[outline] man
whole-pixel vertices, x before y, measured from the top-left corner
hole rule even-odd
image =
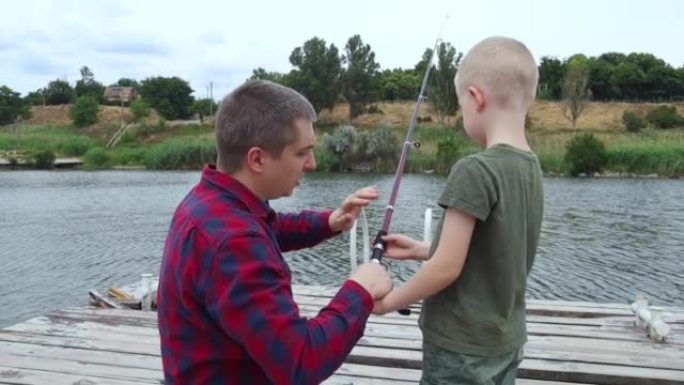
[[[158,312],[164,373],[167,384],[318,384],[331,375],[341,364],[363,333],[365,323],[376,301],[393,288],[388,274],[379,264],[363,264],[342,286],[328,305],[315,317],[309,320],[301,317],[292,296],[290,271],[281,253],[313,246],[351,227],[360,209],[379,196],[375,188],[362,189],[351,195],[334,211],[315,212],[306,210],[296,214],[275,213],[268,205],[269,200],[291,195],[305,173],[315,169],[313,124],[315,113],[310,103],[301,95],[292,89],[266,81],[252,81],[244,84],[226,97],[219,109],[216,126],[218,165],[206,165],[200,181],[183,200],[175,212],[166,242],[161,268],[158,295]]]

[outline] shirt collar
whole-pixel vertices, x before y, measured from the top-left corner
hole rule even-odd
[[[230,195],[235,200],[242,204],[246,210],[260,218],[269,221],[273,219],[275,215],[274,210],[269,206],[268,201],[264,201],[254,194],[250,189],[233,177],[218,170],[214,164],[208,164],[203,167],[202,174],[201,183],[208,185]]]

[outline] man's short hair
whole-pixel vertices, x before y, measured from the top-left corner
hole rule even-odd
[[[293,89],[265,80],[256,80],[246,82],[225,97],[219,108],[216,123],[216,142],[218,158],[218,163],[225,171],[233,172],[239,169],[249,149],[253,147],[261,147],[273,156],[279,156],[287,145],[297,140],[297,132],[294,124],[296,120],[305,119],[312,122],[316,122],[316,114],[310,102],[302,95]]]

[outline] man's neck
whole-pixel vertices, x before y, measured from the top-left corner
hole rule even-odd
[[[239,182],[243,185],[253,193],[261,200],[265,201],[267,200],[261,192],[258,187],[258,183],[248,174],[241,170],[233,172],[228,172],[223,169],[219,166],[217,166],[217,170],[223,173],[228,175]]]

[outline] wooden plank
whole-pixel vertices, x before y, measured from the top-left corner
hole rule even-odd
[[[571,381],[601,385],[679,385],[684,384],[684,377],[681,371],[632,367],[627,367],[576,362],[568,362],[545,360],[525,359],[520,366],[519,377],[553,381]]]
[[[563,315],[568,316],[595,317],[618,316],[634,316],[628,304],[608,303],[597,303],[573,301],[539,300],[527,298],[527,305],[528,314],[539,315],[549,315],[556,316]],[[301,286],[297,285],[293,287],[293,292],[297,301],[306,302],[306,298],[322,300],[327,300],[337,292],[337,288],[329,288],[317,286]],[[661,307],[663,310],[663,317],[666,322],[680,322],[684,321],[684,309],[669,307]]]
[[[91,376],[84,376],[66,373],[62,373],[32,369],[19,369],[7,366],[0,363],[0,384],[7,385],[125,385],[154,384],[159,385],[159,381],[123,380],[110,379]]]
[[[0,357],[9,355],[30,357],[35,360],[41,358],[67,360],[98,365],[114,365],[134,369],[143,369],[156,371],[160,371],[162,368],[159,349],[150,349],[145,352],[119,352],[107,350],[99,350],[40,344],[35,344],[20,342],[14,342],[2,341],[0,344]],[[1,363],[6,361],[0,360]]]
[[[26,369],[46,371],[57,373],[68,374],[91,377],[112,379],[128,381],[160,383],[163,378],[162,370],[156,369],[146,369],[120,365],[118,361],[112,361],[108,364],[98,364],[82,360],[69,360],[51,357],[40,356],[39,359],[30,355],[19,355],[8,353],[0,352],[0,361],[2,365],[19,369]]]
[[[366,384],[363,379],[370,378],[395,381],[391,383],[402,383],[400,381],[416,384],[420,381],[422,370],[399,368],[393,368],[353,364],[346,363],[341,366],[333,377],[343,376],[345,380],[352,381],[346,383],[357,384]],[[516,382],[517,385],[583,385],[576,383],[562,382],[525,379],[518,379]],[[328,382],[323,383],[328,385]]]
[[[565,324],[554,324],[529,322],[527,326],[528,335],[578,337],[594,338],[608,340],[641,341],[658,344],[648,338],[645,331],[634,326],[602,325],[591,324],[587,325]],[[391,328],[404,327],[417,327],[417,322],[412,320],[404,320],[394,317],[385,317],[371,316],[368,323],[379,325],[386,325]],[[674,333],[668,337],[668,343],[684,345],[684,338],[683,334]],[[302,306],[302,314],[312,316],[316,313],[311,311],[312,307]]]
[[[609,344],[591,339],[534,339],[529,341],[525,348],[526,357],[541,358],[547,352],[554,355],[566,353],[576,355],[575,360],[620,364],[634,366],[657,367],[684,370],[684,351],[675,349],[663,350],[648,347],[644,348],[635,344]],[[360,339],[357,345],[394,349],[415,350],[422,350],[422,341],[416,340],[385,338],[366,335]]]
[[[139,338],[145,340],[159,341],[158,329],[149,328],[145,330],[135,326],[123,325],[117,326],[105,324],[98,324],[90,321],[74,324],[67,324],[47,322],[40,320],[34,320],[33,322],[14,325],[5,329],[0,332],[20,332],[67,337],[77,337],[91,339],[110,339],[127,340]]]
[[[684,384],[684,377],[681,370],[674,370],[619,366],[591,363],[525,358],[520,367],[520,377],[533,379],[557,381],[566,381],[597,384],[650,385],[679,385]],[[420,352],[414,351],[364,347],[356,346],[346,362],[367,365],[417,369],[421,369],[421,361]]]
[[[72,338],[59,336],[17,332],[0,331],[0,345],[4,342],[15,342],[47,346],[74,348],[117,353],[153,354],[154,350],[159,351],[159,347],[158,343],[146,343],[142,341],[97,340],[81,338]]]
[[[419,383],[415,381],[390,380],[380,379],[369,377],[359,377],[340,375],[335,374],[321,384],[328,385],[395,385],[393,384],[402,385],[412,385]]]

